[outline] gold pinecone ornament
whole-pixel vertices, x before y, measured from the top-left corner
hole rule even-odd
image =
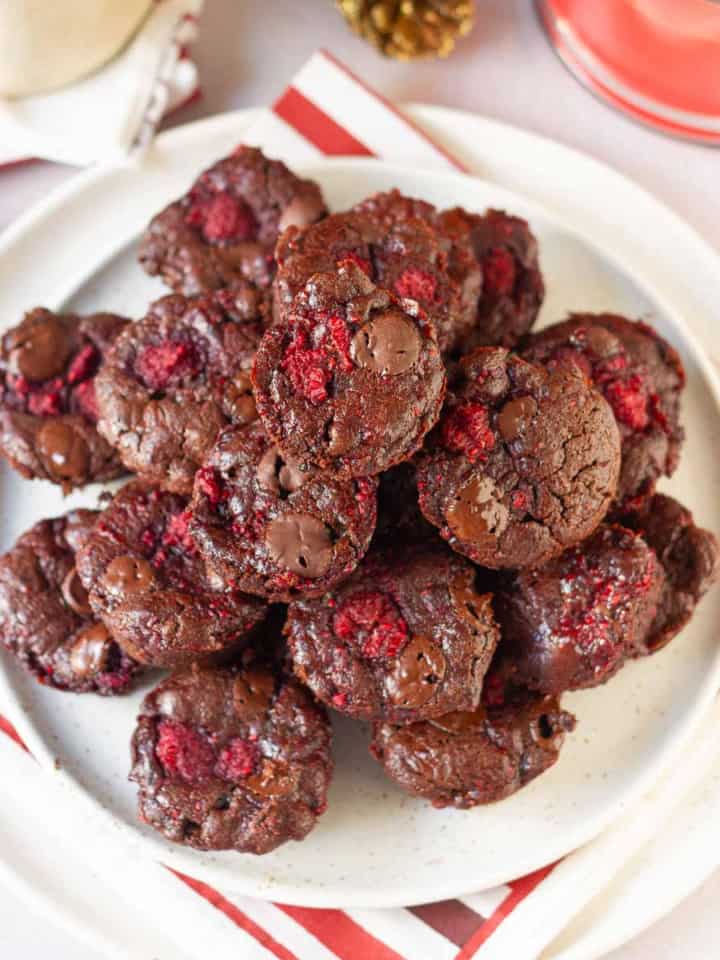
[[[457,38],[467,35],[473,25],[476,0],[336,0],[337,6],[355,31],[378,48],[383,54],[402,60],[407,60],[433,56],[446,57],[453,49]]]

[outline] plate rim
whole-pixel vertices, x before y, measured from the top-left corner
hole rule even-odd
[[[240,871],[233,891],[305,906],[375,907],[401,906],[408,903],[427,902],[477,891],[477,885],[453,889],[446,886],[434,893],[425,890],[416,897],[403,893],[403,899],[378,896],[368,898],[366,892],[359,897],[346,889],[340,897],[320,887],[311,895],[307,889],[285,884],[264,891],[258,890],[256,882],[243,886]],[[43,220],[56,214],[69,199],[80,195],[92,185],[119,170],[126,171],[128,164],[117,167],[92,170],[80,175],[51,193],[46,200],[29,211],[0,238],[0,256],[8,252],[15,242],[31,233]],[[650,293],[666,313],[667,317],[682,330],[686,343],[714,396],[716,406],[720,411],[720,379],[704,352],[694,330],[685,322],[677,309],[646,275],[633,272],[633,276],[644,290]],[[715,691],[707,681],[701,708],[695,706],[682,733],[670,737],[670,746],[663,749],[663,764],[658,763],[639,778],[628,795],[610,806],[616,807],[637,798],[653,779],[667,767],[699,721]],[[42,756],[46,768],[54,769],[54,758],[48,744],[24,713],[20,699],[4,670],[0,670],[0,689],[8,698],[9,713],[39,760]],[[186,137],[194,138],[201,135],[210,127],[223,129],[245,115],[246,111],[232,111],[176,128],[158,137],[163,146],[175,146]],[[75,798],[79,796],[102,816],[104,829],[113,824],[127,834],[127,839],[142,847],[146,846],[144,839],[132,826],[121,821],[103,808],[101,803],[73,777],[63,773],[59,778]],[[577,235],[593,249],[601,251],[603,257],[615,263],[619,258],[588,236],[584,228],[569,223],[552,209],[530,198],[529,204],[542,210],[544,216],[570,233]],[[302,167],[372,167],[400,171],[409,169],[406,165],[356,158],[325,158],[316,163]],[[572,849],[596,835],[621,812],[618,808],[612,815],[601,818],[597,829],[580,841],[571,845]],[[428,174],[437,180],[461,180],[466,175],[453,172]],[[549,861],[546,853],[540,861],[529,856],[527,867],[521,869],[528,872]],[[174,860],[179,856],[179,865],[188,868],[186,851],[173,852],[165,859]],[[709,676],[717,677],[720,673],[720,654]],[[491,886],[509,879],[506,873],[484,887]],[[514,132],[514,128],[492,121],[488,122]],[[524,131],[517,131],[533,139],[546,140]],[[77,288],[79,281],[74,277],[68,287]],[[488,180],[492,186],[509,190],[501,184]],[[547,141],[555,148],[566,149],[552,141]],[[486,120],[469,113],[476,122]],[[99,268],[100,262],[94,262],[92,273]]]

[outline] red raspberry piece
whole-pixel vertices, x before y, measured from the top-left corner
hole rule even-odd
[[[369,260],[352,251],[347,251],[338,255],[336,259],[336,266],[341,267],[345,262],[349,262],[355,265],[365,273],[368,277],[372,278],[372,265]]]
[[[347,704],[348,698],[348,693],[341,692],[333,695],[331,698],[332,703],[338,708],[343,708]]]
[[[435,301],[437,292],[437,278],[427,272],[415,267],[409,267],[395,280],[395,290],[400,297],[407,298],[426,303],[431,303]]]
[[[56,391],[44,392],[31,393],[28,400],[28,408],[31,413],[38,416],[55,416],[62,413],[62,399],[60,393]]]
[[[481,459],[495,447],[495,437],[489,425],[489,415],[487,407],[476,403],[463,403],[454,408],[449,414],[442,425],[441,434],[443,444],[448,450],[464,454],[471,462]]]
[[[483,258],[482,262],[483,274],[483,291],[495,296],[504,296],[512,294],[516,279],[516,269],[514,257],[506,248],[496,247],[488,251]]]
[[[254,239],[257,233],[258,225],[251,208],[242,200],[227,193],[217,193],[209,195],[197,194],[191,197],[191,204],[185,215],[185,221],[188,225],[200,230],[207,241],[213,243],[232,242],[237,243]]]
[[[158,737],[155,753],[166,774],[172,777],[177,777],[188,782],[200,782],[208,779],[212,776],[215,763],[215,754],[209,741],[196,730],[182,723],[172,720],[162,720],[158,727]]]
[[[333,315],[327,321],[332,341],[339,355],[343,369],[347,372],[351,371],[354,365],[350,355],[350,334],[345,321],[341,316]]]
[[[85,380],[94,374],[97,368],[99,361],[99,354],[96,348],[91,344],[86,344],[73,359],[70,364],[67,373],[67,380],[69,384],[73,385]]]
[[[245,778],[253,772],[258,760],[258,749],[256,745],[240,738],[234,738],[229,743],[220,753],[214,772],[220,777],[229,781],[237,781]]]
[[[150,390],[163,390],[172,379],[178,380],[196,375],[200,361],[193,345],[185,341],[167,341],[144,348],[135,361],[135,372]]]
[[[617,379],[604,384],[603,391],[606,398],[610,404],[617,419],[635,431],[643,431],[647,426],[649,421],[647,389],[642,378],[637,374],[623,380]]]
[[[408,629],[407,624],[394,601],[385,593],[369,591],[363,591],[355,594],[344,602],[335,614],[333,621],[333,629],[338,638],[352,642],[360,647],[363,656],[369,658],[391,658],[396,656],[408,640]]]
[[[189,509],[180,513],[173,515],[168,523],[162,538],[162,546],[178,548],[189,554],[194,554],[196,548],[188,529],[191,516]]]
[[[295,390],[315,404],[322,402],[328,398],[327,384],[331,377],[336,360],[322,348],[311,348],[306,331],[297,328],[292,342],[287,349],[281,365],[282,369],[286,372]]]
[[[512,496],[511,501],[513,509],[519,512],[522,511],[526,511],[528,506],[528,495],[523,491],[516,491]]]
[[[93,423],[97,422],[99,414],[96,397],[94,379],[88,379],[78,384],[73,391],[73,395],[82,414]]]
[[[195,479],[195,484],[197,488],[209,501],[212,506],[215,506],[226,498],[226,495],[220,480],[212,467],[202,467],[197,473]]]

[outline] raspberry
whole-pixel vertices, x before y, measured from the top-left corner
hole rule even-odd
[[[523,491],[516,491],[511,498],[512,508],[519,512],[527,510],[528,504],[528,495]]]
[[[307,332],[299,328],[295,333],[293,340],[287,349],[281,367],[287,374],[295,391],[317,405],[328,398],[327,384],[331,377],[335,361],[324,349],[309,347]]]
[[[232,242],[237,243],[254,239],[257,233],[258,225],[252,210],[244,201],[226,193],[217,193],[208,197],[195,196],[185,216],[185,222],[192,227],[199,228],[207,241],[213,243]]]
[[[195,479],[196,488],[207,498],[212,506],[215,506],[226,498],[226,494],[223,488],[220,480],[212,467],[202,467],[197,473]]]
[[[74,385],[86,380],[95,373],[100,359],[99,354],[95,347],[91,344],[86,344],[73,359],[69,366],[67,373],[67,380],[69,384]]]
[[[258,757],[258,750],[255,745],[240,738],[234,738],[229,743],[220,753],[215,769],[216,775],[228,781],[237,781],[245,778],[252,773],[256,765]]]
[[[502,296],[511,295],[514,289],[516,278],[516,269],[514,257],[506,248],[496,247],[488,251],[483,258],[482,262],[483,274],[483,291],[495,296]]]
[[[195,553],[195,545],[188,531],[188,527],[191,516],[189,509],[180,513],[173,515],[168,523],[162,538],[162,546],[180,548],[185,552],[191,554]]]
[[[198,374],[199,360],[193,344],[183,341],[167,341],[144,348],[135,361],[135,372],[150,390],[161,390],[167,387],[171,380],[177,381]]]
[[[407,298],[426,303],[435,302],[437,291],[437,278],[416,267],[409,267],[395,280],[395,291],[400,297]]]
[[[343,603],[333,618],[333,629],[338,638],[352,642],[360,647],[362,655],[367,658],[391,658],[396,656],[408,640],[408,625],[393,600],[385,593],[369,591],[362,591],[354,595]]]
[[[648,399],[644,382],[640,376],[636,374],[624,380],[617,379],[606,383],[603,388],[604,395],[610,404],[617,419],[635,431],[643,431],[647,426],[649,421],[648,406]]]
[[[95,391],[95,384],[93,379],[88,379],[77,385],[73,391],[73,395],[80,411],[87,419],[94,423],[97,421],[99,414]]]
[[[338,708],[342,708],[347,704],[348,698],[347,693],[342,692],[334,694],[331,698],[331,702]]]
[[[41,416],[55,416],[62,413],[62,399],[60,393],[56,391],[44,392],[31,393],[28,400],[28,408],[31,414]]]
[[[354,365],[350,357],[350,337],[348,329],[344,320],[341,316],[335,315],[328,318],[328,325],[332,342],[340,357],[340,360],[344,370],[348,372],[352,370]]]
[[[155,753],[166,774],[172,777],[175,776],[188,782],[199,782],[209,779],[212,775],[215,764],[215,755],[211,744],[202,734],[185,724],[172,720],[162,720],[158,727],[158,737]]]
[[[451,451],[464,454],[471,462],[484,458],[495,446],[495,437],[489,426],[489,415],[487,407],[476,403],[463,403],[453,409],[446,418],[442,426],[441,435],[444,446]]]
[[[340,253],[336,258],[336,266],[340,267],[345,262],[349,262],[354,264],[368,276],[372,278],[372,266],[370,261],[351,251]]]

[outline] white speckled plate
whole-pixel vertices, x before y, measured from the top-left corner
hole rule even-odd
[[[320,906],[383,906],[432,901],[477,890],[518,876],[564,854],[598,833],[669,764],[716,690],[720,673],[720,656],[716,638],[720,595],[708,596],[692,624],[674,644],[650,660],[630,665],[608,686],[566,698],[580,721],[554,770],[502,804],[467,812],[435,811],[395,790],[367,755],[367,729],[341,721],[336,726],[337,772],[327,813],[305,843],[288,845],[261,859],[231,854],[204,855],[172,846],[135,821],[133,787],[126,782],[129,737],[141,693],[113,701],[64,695],[38,687],[5,658],[0,666],[0,707],[9,713],[41,763],[52,769],[57,759],[69,802],[84,802],[97,830],[120,832],[133,856],[153,857],[221,887],[286,902]],[[713,446],[720,427],[716,378],[678,309],[685,302],[661,276],[649,280],[648,259],[629,255],[631,239],[599,244],[525,198],[489,182],[456,175],[434,175],[365,160],[334,160],[303,172],[320,180],[332,206],[340,207],[376,190],[395,186],[443,205],[502,206],[529,218],[539,238],[549,294],[541,318],[546,324],[570,309],[609,309],[649,318],[680,350],[689,375],[683,415],[689,437],[677,477],[664,486],[693,508],[702,524],[720,530],[720,466]],[[234,145],[240,136],[232,114],[162,136],[143,164],[84,175],[8,234],[0,248],[0,315],[8,326],[22,309],[38,302],[81,309],[104,308],[137,315],[163,289],[135,266],[133,249],[138,232],[154,211],[183,190],[198,170]],[[4,550],[31,522],[74,505],[93,503],[98,490],[88,490],[65,501],[48,485],[22,481],[3,468],[0,474],[0,545]],[[562,150],[563,161],[552,172],[554,188],[572,190],[575,154]],[[527,136],[504,128],[507,138]]]

